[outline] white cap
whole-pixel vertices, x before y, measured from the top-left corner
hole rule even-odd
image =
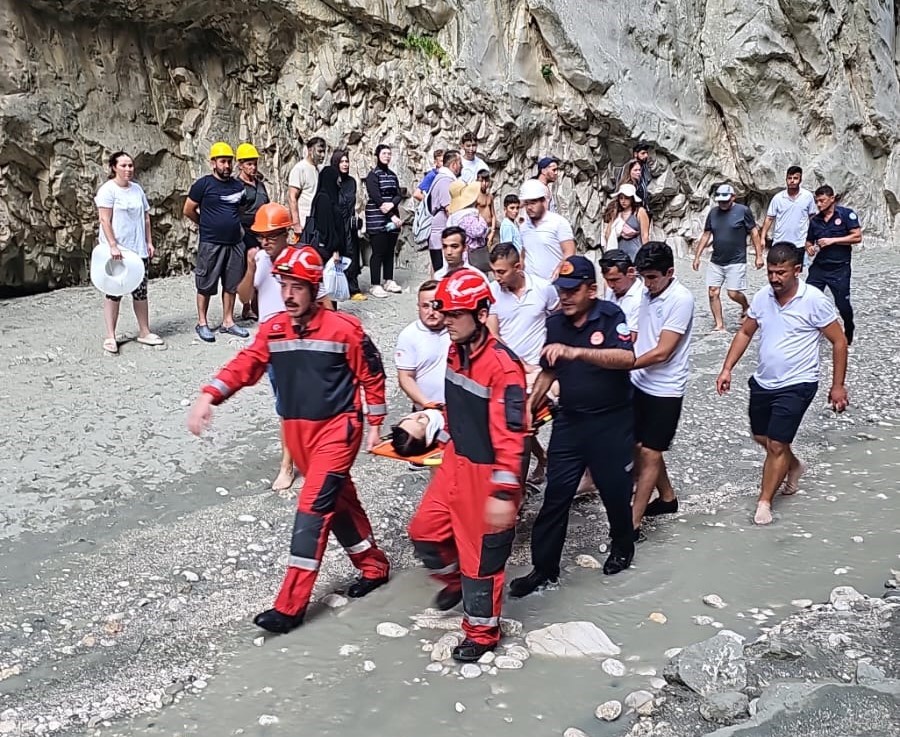
[[[533,178],[525,181],[521,186],[519,193],[519,198],[523,201],[545,199],[548,197],[548,191],[545,185],[537,179]]]
[[[628,183],[622,183],[612,197],[618,197],[619,195],[623,195],[632,199],[636,202],[642,202],[641,198],[637,196],[635,185]]]
[[[100,243],[92,252],[90,274],[91,281],[98,290],[107,295],[114,296],[125,296],[138,288],[145,276],[145,268],[141,257],[133,251],[124,248],[120,249],[122,256],[121,260],[112,259],[109,246]]]
[[[717,202],[724,202],[729,200],[735,193],[733,187],[729,184],[722,184],[717,188],[713,199]]]

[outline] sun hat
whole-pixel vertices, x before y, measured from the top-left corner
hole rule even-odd
[[[637,195],[635,185],[628,183],[622,183],[612,197],[618,197],[619,195],[623,195],[632,199],[636,202],[642,202],[641,198]]]
[[[461,187],[455,186],[456,182],[452,183],[450,189],[451,201],[448,207],[448,213],[452,214],[463,209],[474,206],[481,192],[481,185],[477,180]],[[461,179],[456,181],[461,183]]]
[[[122,260],[112,258],[109,245],[100,243],[94,248],[91,257],[90,278],[93,285],[104,294],[111,296],[124,296],[134,291],[143,281],[145,274],[144,264],[140,256],[135,252],[121,247]]]

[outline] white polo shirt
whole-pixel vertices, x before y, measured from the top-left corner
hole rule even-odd
[[[635,356],[638,357],[657,347],[662,330],[667,330],[683,335],[672,355],[667,361],[630,372],[633,385],[647,394],[659,397],[684,397],[689,371],[689,360],[694,308],[693,294],[675,278],[669,287],[652,300],[645,288],[639,312],[638,336],[635,346]]]
[[[490,314],[498,318],[501,340],[527,364],[538,365],[546,336],[546,317],[558,307],[559,299],[557,291],[548,281],[525,274],[525,288],[520,297],[509,291],[503,290],[498,282],[493,282],[490,286],[495,301],[490,310]]]
[[[563,258],[561,242],[574,239],[572,228],[569,222],[558,213],[547,211],[539,222],[535,223],[526,216],[520,229],[525,260],[525,272],[549,281],[554,271],[559,265]]]
[[[431,402],[444,403],[444,385],[448,353],[451,342],[447,329],[438,332],[432,331],[418,319],[400,331],[394,356],[396,369],[414,372],[416,382],[424,395]]]
[[[832,300],[821,291],[801,279],[795,296],[784,307],[779,304],[771,287],[767,286],[755,294],[747,314],[758,323],[759,347],[758,367],[753,376],[762,388],[772,390],[779,389],[796,384],[818,382],[820,368],[819,345],[822,330],[837,319],[837,313]]]
[[[804,247],[810,218],[818,212],[813,194],[808,190],[801,187],[797,197],[792,199],[784,189],[772,198],[767,211],[767,217],[774,218],[772,237],[773,243],[782,242],[789,242],[799,247]]]
[[[624,312],[626,319],[626,323],[630,331],[638,334],[639,316],[641,303],[645,292],[643,282],[640,278],[636,278],[633,284],[621,298],[617,297],[611,288],[606,287],[604,295],[604,299],[614,302]]]

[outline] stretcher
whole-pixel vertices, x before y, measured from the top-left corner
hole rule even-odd
[[[440,465],[442,461],[442,450],[438,447],[423,454],[414,456],[402,456],[394,452],[390,438],[385,438],[370,451],[374,455],[395,460],[432,467]],[[534,434],[538,429],[552,420],[552,409],[549,403],[544,403],[535,415],[530,434]]]

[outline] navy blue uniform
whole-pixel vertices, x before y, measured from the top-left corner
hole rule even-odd
[[[850,299],[851,268],[852,246],[847,244],[835,244],[821,249],[808,269],[806,283],[823,291],[827,285],[831,292],[837,309],[844,323],[844,331],[849,343],[852,342],[855,327],[853,311]],[[807,237],[807,243],[815,243],[822,238],[845,238],[861,227],[857,215],[852,209],[835,205],[831,218],[827,221],[821,212],[810,219]]]
[[[548,451],[547,485],[543,505],[533,527],[531,548],[534,567],[547,578],[557,577],[568,524],[569,510],[585,468],[589,468],[607,512],[613,547],[630,558],[634,548],[631,510],[633,435],[632,387],[628,370],[605,369],[582,360],[559,360],[551,368],[542,357],[540,366],[555,373],[560,385],[560,408],[554,419]],[[584,324],[578,328],[562,313],[552,314],[547,321],[547,345],[556,343],[587,349],[619,349],[634,351],[623,311],[611,301],[596,300]]]

